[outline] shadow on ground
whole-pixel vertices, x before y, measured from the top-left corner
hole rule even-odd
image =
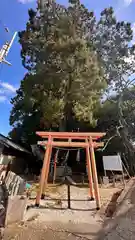
[[[135,195],[135,179],[133,179],[132,182],[132,184],[122,200],[118,205],[116,211],[113,216],[112,218],[108,219],[109,218],[104,219],[104,224],[103,222],[102,228],[97,234],[97,239],[100,240],[114,240],[119,239],[128,240],[135,239]]]

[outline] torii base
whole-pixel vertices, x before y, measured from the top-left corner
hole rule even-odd
[[[42,200],[46,199],[45,198],[45,194],[42,194],[41,197]]]
[[[89,197],[88,200],[89,201],[94,201],[95,199],[93,197]]]

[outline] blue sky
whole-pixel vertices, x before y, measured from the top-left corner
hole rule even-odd
[[[20,51],[20,46],[18,42],[18,38],[16,38],[12,47],[8,55],[7,60],[12,63],[11,67],[3,64],[0,68],[0,127],[0,133],[7,135],[11,128],[9,124],[9,118],[11,107],[10,100],[15,94],[16,89],[19,87],[20,82],[23,78],[26,71],[23,67],[21,62]],[[24,29],[28,18],[28,8],[36,8],[36,0],[0,0],[0,48],[7,39],[11,39],[12,36],[15,31],[20,31]],[[84,0],[83,2],[89,9],[94,11],[97,17],[99,17],[101,11],[106,7],[113,6],[115,10],[118,19],[132,22],[133,27],[135,30],[135,0]],[[4,31],[4,26],[9,27],[7,28],[11,31],[8,33]],[[59,0],[59,3],[67,4],[67,0]]]

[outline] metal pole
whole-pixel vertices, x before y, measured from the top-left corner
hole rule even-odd
[[[67,190],[68,200],[67,198],[68,202],[68,209],[71,209],[71,205],[70,192],[70,184],[67,184]]]
[[[44,185],[45,176],[47,168],[47,164],[49,159],[49,155],[51,144],[51,136],[49,136],[48,140],[48,144],[46,148],[46,152],[45,153],[43,165],[41,174],[39,186],[39,189],[37,193],[36,201],[35,205],[38,206],[40,205],[40,201],[42,192]]]
[[[17,36],[17,32],[15,32],[9,44],[8,45],[7,52],[6,50],[5,56],[7,56],[7,54],[8,54],[11,47],[14,41],[16,36]]]
[[[92,168],[93,176],[94,184],[95,194],[96,202],[97,210],[99,210],[101,206],[100,199],[99,189],[98,184],[98,180],[96,166],[95,157],[93,145],[92,137],[90,137],[90,146],[91,160]]]
[[[0,63],[2,63],[2,62],[7,64],[10,65],[12,65],[10,63],[5,60],[5,58],[8,54],[10,49],[17,34],[17,32],[15,32],[10,42],[9,43],[7,42],[5,43],[0,51]]]

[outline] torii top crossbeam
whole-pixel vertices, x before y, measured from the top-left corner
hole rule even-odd
[[[51,137],[51,145],[54,147],[87,147],[88,145],[91,146],[90,141],[90,137],[92,140],[94,148],[101,147],[103,147],[103,143],[101,141],[100,143],[96,142],[95,141],[104,136],[105,136],[105,133],[94,133],[86,132],[88,133],[82,132],[36,132],[36,134],[44,139],[47,139],[47,141],[40,142],[40,145],[47,145],[49,137]],[[67,140],[69,141],[56,141],[56,139],[60,139]],[[80,142],[76,141],[72,142],[72,140],[84,140],[83,142],[81,141]],[[94,142],[93,141],[94,139]]]
[[[61,139],[63,138],[68,139],[66,138],[77,139],[86,139],[84,138],[92,137],[93,140],[98,139],[106,135],[106,133],[96,132],[36,132],[36,134],[43,138],[47,138],[51,135],[52,138],[61,138]]]

